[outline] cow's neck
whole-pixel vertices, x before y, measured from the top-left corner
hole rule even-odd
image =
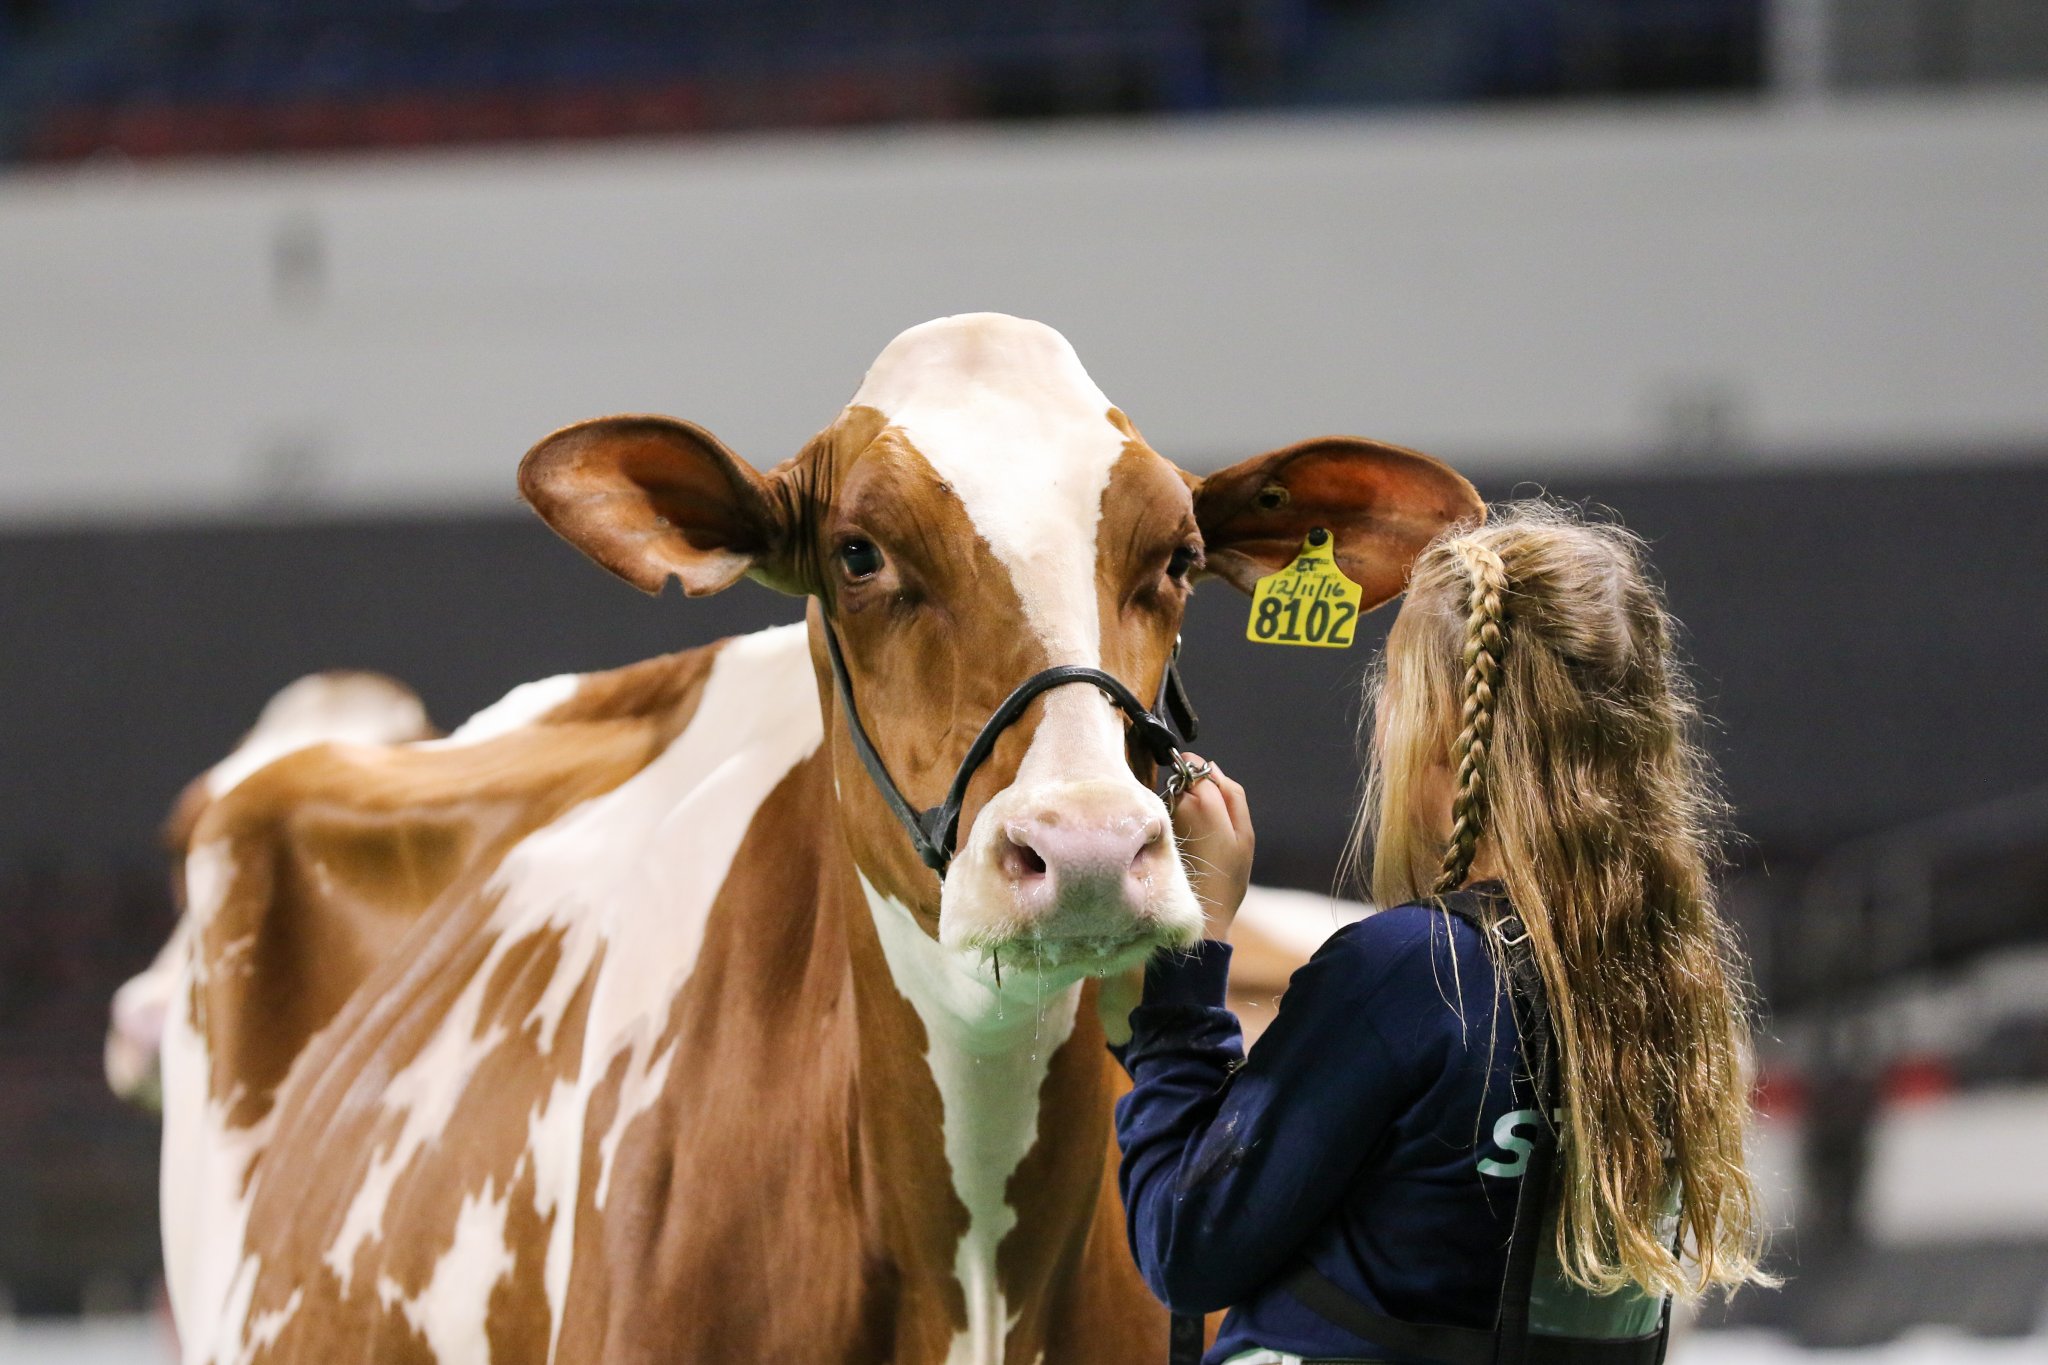
[[[1022,1285],[1044,1285],[1054,1267],[1022,1263],[1034,1259],[1056,1259],[1073,1239],[1058,1228],[1038,1228],[1005,1248],[1020,1219],[1013,1179],[1042,1142],[1058,1147],[1070,1126],[1079,1162],[1069,1163],[1041,1150],[1033,1163],[1074,1164],[1075,1199],[1058,1199],[1051,1190],[1033,1192],[1031,1217],[1042,1222],[1047,1208],[1067,1208],[1074,1236],[1084,1235],[1099,1175],[1106,1100],[1067,1106],[1046,1093],[1055,1055],[1074,1033],[1083,987],[1077,982],[1047,982],[1018,965],[1002,988],[931,938],[906,908],[861,881],[893,983],[923,1025],[926,1064],[942,1105],[944,1157],[953,1191],[966,1213],[950,1267],[965,1297],[965,1326],[949,1345],[949,1362],[1001,1361],[1011,1325],[1041,1306],[1018,1301]],[[1042,1256],[1019,1255],[1024,1245],[1041,1249]]]

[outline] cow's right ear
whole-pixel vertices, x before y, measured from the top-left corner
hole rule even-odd
[[[521,495],[554,530],[602,566],[652,595],[672,576],[690,597],[719,592],[747,574],[783,591],[796,591],[782,564],[788,533],[770,478],[760,474],[702,427],[665,416],[630,415],[599,418],[562,428],[531,448],[518,470]]]

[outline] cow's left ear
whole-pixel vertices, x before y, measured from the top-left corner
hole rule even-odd
[[[750,573],[771,586],[797,592],[785,579],[786,526],[771,482],[700,426],[664,416],[629,415],[600,418],[565,427],[542,440],[525,455],[518,472],[521,495],[550,526],[600,565],[652,595],[672,576],[691,597],[718,592]]]
[[[1246,460],[1201,480],[1195,491],[1196,516],[1204,538],[1208,571],[1249,592],[1259,577],[1281,570],[1297,556],[1309,531],[1320,526],[1334,533],[1339,567],[1363,588],[1365,610],[1401,593],[1415,557],[1445,527],[1484,517],[1484,504],[1470,483],[1442,462],[1420,452],[1354,437],[1334,436],[1310,440]]]

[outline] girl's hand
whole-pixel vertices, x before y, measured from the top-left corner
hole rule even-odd
[[[1185,791],[1173,813],[1173,823],[1190,882],[1205,914],[1205,937],[1225,941],[1249,884],[1255,837],[1244,789],[1219,768],[1212,768],[1209,775]],[[1185,758],[1199,766],[1204,760],[1190,752]]]

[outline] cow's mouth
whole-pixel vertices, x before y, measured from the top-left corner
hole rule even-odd
[[[1190,946],[1184,935],[1157,921],[1139,921],[1119,931],[1082,933],[1021,933],[977,945],[991,970],[999,974],[1066,974],[1078,971],[1085,975],[1106,976],[1141,965],[1159,950]]]

